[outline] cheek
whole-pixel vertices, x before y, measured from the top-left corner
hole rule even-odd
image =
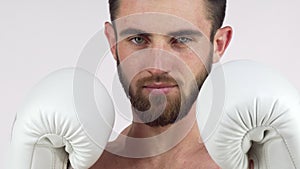
[[[129,81],[130,87],[133,91],[135,91],[139,88],[141,88],[141,80],[139,79],[142,79],[146,77],[149,77],[150,75],[149,73],[145,71],[140,71],[142,72],[139,72],[134,76],[132,78],[130,82]]]
[[[136,83],[137,85],[136,81],[137,82],[135,79],[131,79],[133,80],[129,82],[129,90],[131,95],[135,96],[137,92],[137,90]]]
[[[117,49],[119,61],[120,62],[119,66],[121,66],[124,73],[125,74],[130,78],[132,79],[133,77],[141,71],[141,66],[142,59],[135,53],[136,51],[131,48],[127,43],[121,42],[120,42]]]
[[[199,56],[195,53],[191,51],[185,54],[181,55],[181,57],[185,63],[186,65],[194,75],[198,74],[199,72],[203,72],[204,70],[205,68],[206,70],[206,65],[208,58],[203,58],[200,56]]]
[[[122,41],[120,42],[119,42],[117,46],[118,56],[120,60],[121,61],[122,61],[132,54],[134,52],[129,46],[126,42]]]

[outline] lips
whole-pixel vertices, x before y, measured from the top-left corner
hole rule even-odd
[[[153,84],[149,84],[142,87],[147,88],[151,88],[155,89],[166,88],[170,88],[175,87],[178,85],[171,84],[157,83],[151,83]]]
[[[176,84],[162,83],[150,83],[152,84],[147,84],[143,86],[143,88],[148,90],[149,91],[153,91],[167,93],[174,88],[178,86]]]

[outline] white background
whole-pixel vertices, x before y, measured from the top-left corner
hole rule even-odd
[[[32,0],[23,1],[19,0],[0,0],[0,116],[0,129],[1,135],[0,143],[1,147],[0,160],[0,168],[6,168],[5,165],[8,159],[10,135],[11,128],[14,116],[23,100],[33,85],[37,83],[42,77],[55,70],[65,67],[74,66],[81,50],[89,39],[94,33],[103,28],[104,21],[108,20],[107,0],[98,1],[94,0],[78,0],[74,1],[68,0],[54,0],[50,1]],[[300,57],[299,53],[300,37],[300,9],[299,11],[300,1],[294,0],[285,1],[279,0],[253,0],[249,1],[233,0],[229,0],[225,25],[231,25],[234,29],[234,34],[232,42],[222,61],[225,62],[230,60],[243,59],[250,59],[270,65],[281,72],[300,90],[300,81],[298,73],[300,72]]]

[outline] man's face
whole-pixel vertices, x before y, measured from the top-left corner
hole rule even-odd
[[[212,62],[212,47],[207,37],[210,37],[211,22],[206,19],[205,6],[201,0],[121,0],[119,12],[115,24],[116,32],[118,39],[115,56],[119,63],[118,70],[121,82],[132,104],[134,115],[138,117],[142,122],[152,126],[164,126],[171,124],[184,117],[189,111],[192,105],[196,99],[199,91],[210,70]]]

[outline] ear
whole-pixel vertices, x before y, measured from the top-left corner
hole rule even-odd
[[[111,52],[115,60],[117,60],[116,47],[116,42],[115,31],[112,24],[108,22],[105,22],[105,34],[107,39],[109,43]]]
[[[223,55],[230,42],[232,38],[232,32],[233,32],[231,27],[229,26],[228,26],[218,29],[214,37],[213,46],[214,44],[214,54],[213,63],[215,63],[219,61]]]

